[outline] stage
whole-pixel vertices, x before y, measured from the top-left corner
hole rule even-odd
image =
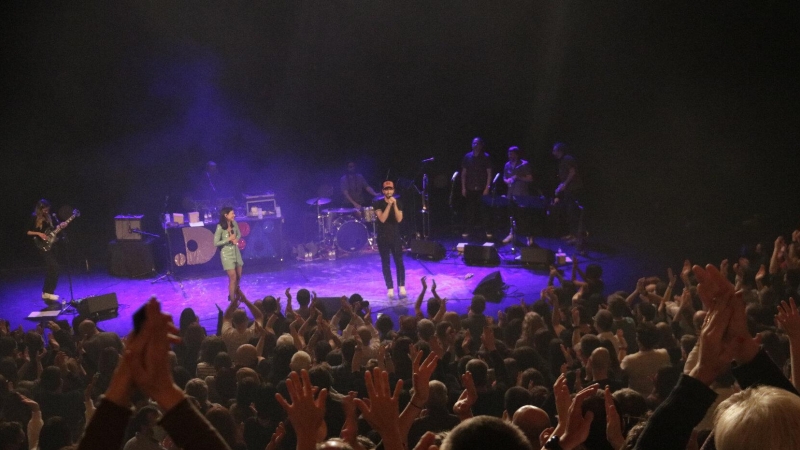
[[[497,311],[524,299],[527,304],[538,299],[540,290],[547,285],[548,271],[544,267],[520,263],[516,258],[521,255],[518,247],[515,253],[510,245],[497,244],[500,265],[484,266],[467,265],[456,245],[465,239],[453,237],[434,240],[445,248],[446,254],[440,261],[412,255],[410,248],[404,255],[408,298],[390,300],[386,295],[378,252],[368,247],[357,252],[338,252],[336,260],[319,258],[313,261],[298,260],[293,256],[263,264],[245,264],[241,288],[250,300],[254,301],[268,295],[280,296],[285,307],[285,289],[290,286],[294,297],[298,289],[305,288],[321,297],[329,298],[358,293],[371,304],[374,318],[380,313],[391,315],[396,324],[400,315],[413,313],[413,304],[421,289],[420,278],[427,276],[429,288],[426,299],[430,297],[430,286],[435,279],[438,295],[448,299],[448,310],[466,314],[475,288],[489,275],[496,279],[498,274],[505,285],[500,303],[487,303],[487,314],[496,316]],[[79,305],[96,297],[108,298],[115,293],[118,304],[117,317],[102,317],[98,324],[101,329],[125,335],[131,330],[131,318],[136,309],[153,295],[160,300],[165,310],[177,317],[185,307],[193,308],[210,334],[216,331],[219,308],[224,310],[227,305],[227,277],[221,268],[197,273],[153,272],[137,278],[114,276],[105,268],[73,268],[70,277],[63,266],[57,293],[68,305],[57,318],[71,321],[77,314],[68,303],[73,299]],[[575,253],[572,247],[555,238],[537,238],[535,243],[544,248],[556,251],[560,248],[571,258],[577,256],[581,269],[591,262],[602,266],[608,293],[633,287],[637,278],[647,274],[643,257],[617,247],[594,244],[581,254]],[[40,297],[44,268],[12,272],[3,272],[0,299],[2,318],[9,320],[13,329],[20,325],[27,330],[37,326],[35,321],[25,319],[33,312],[43,310],[46,306]],[[569,277],[570,264],[561,266]]]

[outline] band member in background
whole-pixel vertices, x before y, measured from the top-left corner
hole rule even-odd
[[[219,222],[215,230],[214,241],[215,246],[220,247],[220,253],[222,265],[229,278],[229,301],[233,301],[237,292],[242,275],[243,259],[238,244],[241,234],[238,224],[235,220],[235,213],[232,207],[224,207],[220,213]]]
[[[582,182],[575,159],[571,155],[567,154],[568,148],[566,144],[558,141],[553,147],[552,154],[558,161],[558,178],[559,184],[555,191],[555,195],[553,203],[556,208],[556,218],[559,229],[563,228],[565,222],[569,233],[561,238],[573,243],[576,239],[578,232],[579,210],[579,195],[583,186]]]
[[[46,233],[66,225],[58,224],[55,215],[50,213],[51,205],[49,201],[45,199],[40,199],[35,206],[31,228],[27,231],[27,235],[47,241],[48,237]],[[45,263],[46,269],[46,274],[42,291],[42,299],[47,303],[54,302],[58,302],[60,296],[53,294],[58,283],[60,269],[54,249],[46,250],[38,249]]]
[[[394,191],[394,182],[386,180],[383,184],[382,189],[383,197],[372,204],[377,216],[376,226],[377,242],[381,260],[382,270],[388,292],[387,296],[391,299],[395,298],[390,263],[390,254],[393,258],[395,263],[397,275],[398,293],[401,298],[407,296],[405,286],[405,272],[402,254],[402,246],[400,238],[399,224],[403,219],[402,205],[399,200],[393,197]]]
[[[492,235],[488,227],[488,214],[483,210],[482,197],[489,194],[492,181],[492,174],[491,163],[488,153],[483,152],[484,144],[480,137],[475,137],[472,142],[472,151],[466,154],[462,161],[462,196],[466,198],[465,212],[466,230],[461,236],[467,238],[471,231],[480,228],[486,233],[486,238],[491,239]]]
[[[508,149],[508,162],[504,165],[503,179],[508,187],[507,195],[509,202],[509,215],[515,226],[511,228],[509,235],[502,241],[505,244],[512,242],[516,237],[515,233],[526,237],[527,245],[532,247],[533,243],[533,235],[530,211],[524,208],[526,199],[530,199],[531,191],[530,186],[533,180],[532,172],[527,160],[520,159],[520,152],[517,146],[513,146]]]
[[[372,199],[380,195],[370,186],[362,175],[356,171],[356,166],[355,162],[351,161],[347,163],[347,171],[345,175],[340,178],[340,189],[344,197],[344,206],[360,209],[364,205],[370,204]],[[367,198],[365,195],[365,191],[369,193],[371,197]]]

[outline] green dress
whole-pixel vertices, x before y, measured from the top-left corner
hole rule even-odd
[[[215,231],[214,240],[215,246],[220,247],[220,253],[222,265],[224,270],[232,270],[239,266],[243,266],[243,260],[239,247],[228,240],[231,235],[227,229],[223,228],[218,224]],[[237,239],[241,239],[241,232],[235,219],[232,224],[233,233]]]

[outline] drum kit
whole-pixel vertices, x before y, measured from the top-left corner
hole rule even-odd
[[[320,207],[331,203],[330,198],[318,197],[306,201],[307,205],[315,206],[317,212],[316,216],[318,232],[318,240],[330,249],[350,253],[359,251],[368,246],[372,248],[375,243],[375,221],[377,217],[374,210],[371,206],[359,208],[342,208],[320,209]]]

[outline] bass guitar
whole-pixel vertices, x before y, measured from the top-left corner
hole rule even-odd
[[[80,216],[79,210],[75,209],[70,217],[66,220],[57,225],[54,229],[50,228],[43,233],[47,236],[47,239],[40,238],[39,236],[34,237],[34,243],[38,249],[46,252],[51,250],[55,242],[57,241],[58,233],[66,227],[71,221]]]

